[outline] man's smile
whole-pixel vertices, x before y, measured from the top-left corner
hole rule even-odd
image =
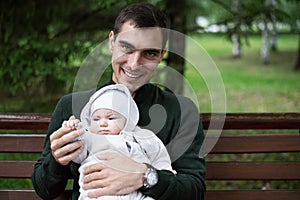
[[[128,71],[123,68],[122,69],[122,70],[126,76],[130,77],[131,78],[138,78],[141,76],[138,74],[134,74]]]

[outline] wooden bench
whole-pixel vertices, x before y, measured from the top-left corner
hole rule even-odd
[[[207,162],[207,187],[206,200],[212,200],[218,199],[243,200],[253,199],[264,200],[300,199],[300,113],[234,113],[226,115],[226,118],[222,133],[215,146],[206,158]],[[51,116],[47,114],[0,114],[0,129],[2,132],[0,135],[0,153],[7,155],[14,153],[24,153],[22,154],[35,153],[39,154],[42,150],[46,131]],[[0,159],[0,184],[4,179],[30,179],[35,161],[36,160],[20,160],[10,159],[8,160]],[[18,199],[27,200],[39,199],[32,188],[3,188],[1,183],[0,186],[0,199]],[[204,129],[208,129],[210,122],[210,113],[201,114]],[[273,181],[282,181],[284,186],[274,188],[269,184]],[[256,158],[255,155],[276,155],[270,160],[266,160],[266,157]],[[67,192],[58,199],[65,199],[71,191],[65,191]],[[213,140],[216,138],[211,137],[207,140]],[[217,118],[214,118],[218,120],[218,115],[213,115]],[[24,133],[24,130],[29,130],[29,132]],[[222,115],[220,115],[220,121],[222,121]],[[223,159],[225,155],[228,159]]]

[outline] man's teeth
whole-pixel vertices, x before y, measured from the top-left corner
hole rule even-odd
[[[125,74],[130,77],[133,78],[137,78],[138,76],[139,75],[135,75],[130,73],[126,71],[125,70]]]

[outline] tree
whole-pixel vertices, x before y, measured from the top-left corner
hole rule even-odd
[[[127,3],[115,0],[99,1],[88,1],[70,0],[62,1],[56,0],[50,1],[28,0],[20,1],[14,0],[0,1],[0,48],[1,52],[0,59],[1,66],[0,75],[0,83],[3,88],[7,88],[6,92],[10,94],[20,94],[25,93],[24,96],[50,94],[52,87],[53,92],[58,93],[60,88],[62,92],[69,91],[72,87],[77,70],[80,64],[85,57],[91,50],[95,46],[107,36],[107,31],[112,28],[113,21],[119,9]]]
[[[228,38],[232,39],[234,50],[233,52],[235,57],[238,57],[238,52],[241,52],[241,44],[238,44],[242,37],[246,38],[247,43],[247,35],[250,33],[255,33],[255,29],[258,29],[262,35],[262,40],[261,57],[262,63],[266,64],[270,61],[268,57],[270,45],[269,41],[271,35],[272,37],[271,49],[276,50],[277,48],[277,24],[281,22],[290,24],[293,29],[291,32],[299,32],[299,26],[297,22],[299,18],[299,1],[293,0],[261,0],[257,1],[245,0],[241,1],[237,0],[225,1],[217,0],[213,0],[214,3],[222,8],[218,14],[211,14],[217,16],[214,23],[220,25],[225,25],[227,28],[227,32]]]

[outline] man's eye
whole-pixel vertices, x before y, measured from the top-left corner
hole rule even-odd
[[[131,52],[132,50],[129,45],[123,44],[122,43],[121,47],[123,51],[127,52]]]
[[[157,58],[159,56],[159,52],[158,51],[154,51],[150,50],[148,51],[146,51],[145,54],[148,58]]]

